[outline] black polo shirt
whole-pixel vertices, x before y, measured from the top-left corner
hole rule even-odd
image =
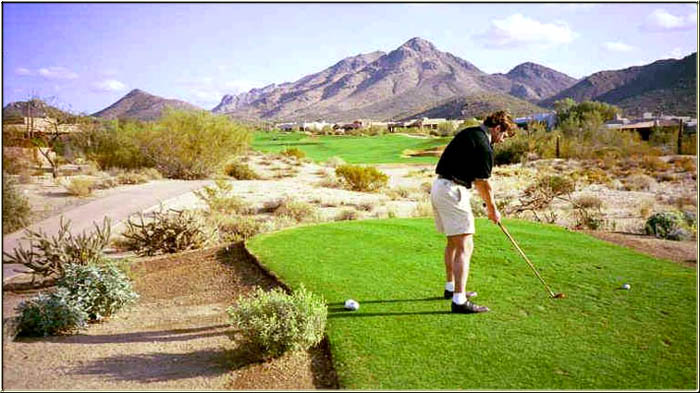
[[[494,161],[493,150],[486,132],[481,126],[465,128],[458,133],[447,146],[441,156],[436,168],[436,173],[449,179],[454,179],[464,184],[470,189],[472,181],[476,179],[487,179],[490,177]]]

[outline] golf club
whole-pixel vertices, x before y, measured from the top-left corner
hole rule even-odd
[[[546,283],[535,268],[535,267],[529,260],[525,254],[521,249],[507,230],[502,224],[503,223],[498,222],[498,225],[509,239],[525,260],[545,287],[552,298],[566,298],[565,294],[561,293],[554,293]]]

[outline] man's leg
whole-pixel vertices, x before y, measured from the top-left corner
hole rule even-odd
[[[446,260],[448,255],[452,255],[452,267],[451,269],[454,280],[454,299],[460,304],[467,300],[465,294],[471,256],[473,251],[473,236],[470,234],[462,234],[448,237],[448,245],[446,249]]]

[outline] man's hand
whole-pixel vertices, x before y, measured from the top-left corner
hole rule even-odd
[[[488,218],[495,224],[496,224],[500,223],[501,217],[500,213],[495,207],[492,209],[487,209]]]

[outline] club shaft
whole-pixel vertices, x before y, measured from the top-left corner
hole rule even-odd
[[[555,295],[540,275],[535,267],[531,262],[504,226],[499,222],[498,225],[509,239],[511,242],[531,268],[537,277],[542,283],[549,293],[551,297],[555,297]]]

